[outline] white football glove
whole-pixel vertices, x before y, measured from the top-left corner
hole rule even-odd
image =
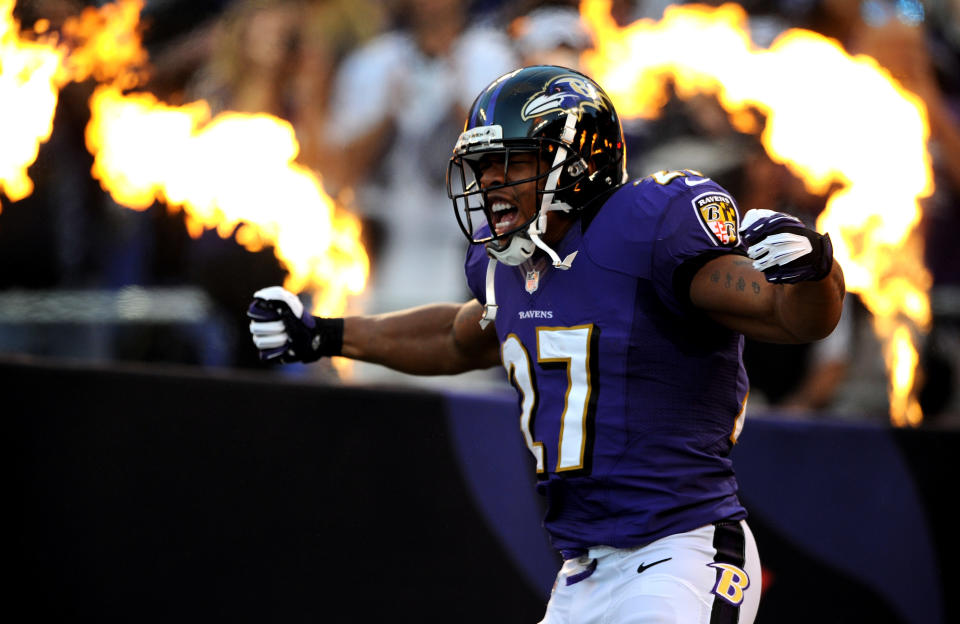
[[[740,227],[740,234],[748,249],[748,256],[752,259],[754,268],[763,272],[768,282],[789,283],[820,280],[831,272],[833,261],[832,244],[828,234],[822,235],[807,227],[798,219],[789,214],[763,209],[753,209],[745,214]]]
[[[252,339],[259,352],[260,359],[268,361],[277,360],[284,362],[312,362],[324,356],[339,355],[342,345],[343,319],[315,317],[306,312],[302,303],[296,295],[279,286],[273,286],[256,291],[246,314],[251,319],[250,328]]]

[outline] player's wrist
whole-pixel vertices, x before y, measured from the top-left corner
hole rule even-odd
[[[306,315],[304,321],[311,320],[313,325],[310,329],[310,340],[307,351],[304,355],[303,362],[309,362],[315,361],[323,357],[338,356],[342,354],[344,319],[340,318],[329,318]]]
[[[833,266],[833,248],[828,234],[822,234],[804,225],[802,221],[788,214],[759,209],[749,211],[741,225],[741,235],[756,269],[762,271],[769,282],[787,284],[812,281],[821,281],[831,274]]]
[[[809,281],[820,281],[829,276],[832,271],[833,265],[833,247],[828,233],[822,234],[812,231],[811,242],[815,259],[814,264],[815,273],[810,277]]]

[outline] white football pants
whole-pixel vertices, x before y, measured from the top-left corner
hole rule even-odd
[[[761,591],[761,566],[755,541],[745,521],[708,525],[685,533],[669,536],[635,549],[619,549],[602,546],[590,549],[587,555],[565,561],[558,574],[542,624],[751,624],[756,617]]]

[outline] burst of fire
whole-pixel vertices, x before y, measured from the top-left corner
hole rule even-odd
[[[13,202],[32,194],[33,184],[27,174],[27,168],[36,160],[40,144],[50,138],[59,89],[56,77],[63,60],[63,54],[50,44],[39,41],[31,41],[21,36],[19,23],[13,17],[14,0],[0,0],[0,138],[0,191]]]
[[[70,80],[80,82],[92,77],[98,82],[111,82],[125,88],[134,88],[144,76],[148,56],[142,45],[142,40],[139,28],[139,18],[143,5],[143,0],[118,0],[111,4],[106,4],[99,8],[85,7],[80,16],[67,19],[62,28],[64,44],[69,50],[63,70]]]
[[[224,113],[212,119],[209,106],[201,101],[179,107],[167,106],[148,93],[129,93],[145,76],[147,56],[142,47],[139,20],[143,0],[122,0],[96,9],[89,7],[63,24],[61,42],[55,33],[31,43],[18,37],[19,26],[12,18],[13,0],[0,0],[0,47],[0,127],[5,141],[0,153],[0,189],[15,202],[33,191],[25,169],[35,160],[40,143],[49,138],[59,88],[67,82],[92,78],[100,83],[90,100],[91,120],[86,130],[86,144],[95,158],[93,174],[119,204],[142,211],[158,201],[184,213],[190,235],[197,237],[210,228],[253,251],[271,245],[288,272],[287,289],[311,293],[315,315],[337,316],[345,313],[348,296],[361,293],[370,270],[357,219],[337,209],[312,171],[294,162],[300,150],[290,123],[267,114]]]
[[[118,203],[136,209],[148,209],[157,199],[173,209],[183,208],[189,233],[195,237],[212,228],[225,238],[234,234],[238,242],[253,252],[271,243],[290,273],[284,286],[295,292],[309,290],[315,295],[314,309],[318,314],[335,315],[344,313],[347,296],[358,294],[364,287],[368,269],[367,257],[359,239],[359,222],[350,215],[338,212],[313,173],[294,162],[299,149],[291,124],[265,114],[224,113],[211,120],[209,107],[202,101],[179,107],[167,106],[148,93],[124,94],[113,86],[99,86],[91,98],[91,120],[86,133],[88,147],[95,156],[93,173]]]
[[[931,317],[928,293],[931,281],[922,259],[922,245],[914,231],[921,217],[919,200],[933,192],[931,162],[925,145],[930,132],[925,108],[920,99],[900,86],[870,57],[848,55],[838,43],[810,31],[795,29],[785,32],[766,49],[758,49],[749,38],[746,12],[735,3],[716,7],[692,5],[668,7],[660,21],[640,20],[621,28],[612,19],[608,0],[585,0],[580,4],[585,23],[594,32],[595,48],[582,56],[584,67],[603,85],[623,115],[654,118],[669,96],[670,84],[682,99],[698,93],[713,94],[726,109],[735,128],[754,132],[756,110],[766,119],[760,139],[771,158],[786,165],[815,193],[833,191],[816,226],[830,233],[850,291],[859,294],[874,317],[874,328],[886,351],[891,421],[898,426],[919,424],[923,416],[914,391],[918,358],[915,343],[929,328]]]

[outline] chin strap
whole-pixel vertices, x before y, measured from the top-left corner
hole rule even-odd
[[[495,271],[498,261],[492,257],[489,260],[486,273],[486,302],[481,320],[479,322],[481,329],[485,329],[489,323],[495,321],[498,309],[496,302],[494,283]]]
[[[576,250],[566,256],[562,261],[557,253],[545,243],[536,234],[531,234],[531,239],[539,248],[543,250],[551,257],[554,267],[561,270],[566,270],[570,268],[579,250]]]
[[[528,228],[527,233],[536,246],[549,255],[555,268],[566,270],[570,268],[577,252],[575,251],[561,261],[559,255],[540,238],[546,232],[548,212],[557,210],[565,212],[569,212],[572,208],[568,204],[560,202],[554,203],[553,199],[555,190],[562,171],[561,164],[566,159],[567,151],[565,145],[572,144],[576,131],[577,116],[568,111],[560,139],[563,144],[558,147],[551,171],[547,179],[538,217]]]

